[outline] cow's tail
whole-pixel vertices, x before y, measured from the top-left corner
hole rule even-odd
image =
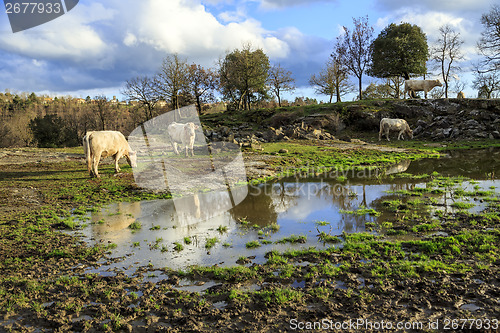
[[[91,151],[89,141],[89,137],[91,134],[91,132],[87,132],[83,139],[83,141],[84,151],[87,163],[88,171],[91,176],[93,174],[91,169],[92,167],[91,155]]]

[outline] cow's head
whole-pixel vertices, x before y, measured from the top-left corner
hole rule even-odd
[[[413,140],[413,132],[409,127],[405,130],[405,134],[407,134],[411,140],[412,138]]]
[[[185,124],[184,129],[185,133],[190,137],[194,137],[195,135],[195,130],[199,128],[199,126],[194,124],[195,123],[190,122]]]
[[[130,166],[134,168],[137,167],[137,153],[134,151],[129,151],[128,155],[126,155],[127,162],[128,162]]]
[[[433,80],[435,81],[435,85],[440,87],[441,85],[442,87],[442,84],[439,79],[435,79],[437,80]]]

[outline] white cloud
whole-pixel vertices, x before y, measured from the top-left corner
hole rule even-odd
[[[419,26],[427,36],[428,45],[430,46],[437,41],[440,36],[439,28],[447,24],[451,26],[455,31],[460,33],[460,37],[465,41],[462,47],[462,53],[468,55],[476,53],[475,46],[480,34],[480,29],[477,23],[465,17],[447,13],[439,12],[416,12],[412,10],[403,9],[378,20],[376,24],[378,28],[382,29],[392,22],[398,24],[402,22],[405,22]]]
[[[245,20],[248,16],[246,11],[245,8],[240,6],[236,10],[230,11],[225,11],[221,13],[217,16],[219,20],[225,23],[234,22],[241,22]]]
[[[91,27],[91,23],[105,19],[111,19],[113,16],[113,11],[104,9],[101,4],[93,4],[89,6],[82,5],[77,7],[68,14],[42,25],[29,30],[16,33],[15,34],[7,32],[0,34],[0,41],[1,49],[7,52],[33,58],[51,60],[59,60],[68,61],[76,63],[83,63],[87,66],[98,68],[109,65],[110,61],[108,55],[111,51],[112,45],[106,43],[95,29]]]
[[[128,32],[123,40],[123,44],[130,47],[131,46],[135,46],[137,43],[137,37],[133,34]]]
[[[138,3],[130,1],[130,6],[135,7],[133,16],[129,10],[127,20],[128,33],[134,35],[138,43],[166,53],[177,53],[195,58],[200,57],[213,60],[224,54],[226,51],[241,47],[243,43],[249,42],[256,47],[262,47],[267,54],[272,57],[282,57],[287,55],[288,49],[287,44],[272,35],[273,33],[265,30],[258,21],[250,18],[245,18],[245,13],[241,11],[237,12],[233,18],[228,12],[221,14],[223,19],[231,22],[224,24],[219,22],[215,16],[207,11],[204,6],[194,3],[187,6],[185,2],[178,0],[163,1],[155,0],[150,0]]]
[[[141,74],[149,74],[157,70],[163,57],[170,53],[178,53],[189,61],[198,63],[204,66],[213,66],[216,59],[224,54],[249,42],[255,47],[260,47],[272,58],[286,57],[290,51],[289,45],[273,32],[264,29],[259,21],[247,17],[243,10],[236,11],[237,18],[231,18],[226,14],[227,22],[211,13],[197,0],[107,0],[87,1],[83,0],[68,14],[35,28],[14,34],[10,32],[7,23],[0,24],[0,53],[4,59],[8,57],[17,60],[6,63],[0,72],[0,80],[5,86],[0,89],[36,90],[53,89],[58,86],[66,91],[71,87],[76,90],[86,87],[101,87],[121,85],[128,78]],[[221,5],[230,1],[211,0],[210,4]],[[25,69],[21,72],[16,67],[15,62],[23,63]]]
[[[261,4],[261,8],[266,9],[276,9],[289,7],[303,5],[310,5],[311,3],[318,2],[333,2],[337,4],[338,0],[262,0]]]
[[[421,0],[417,1],[411,0],[376,0],[375,6],[384,10],[391,11],[406,8],[416,10],[436,11],[455,12],[481,12],[486,11],[489,7],[497,2],[497,0],[477,0],[473,1],[467,0]]]

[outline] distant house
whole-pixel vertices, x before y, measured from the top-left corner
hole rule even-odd
[[[42,103],[45,104],[49,104],[53,102],[53,98],[49,97],[46,97],[42,98]]]
[[[86,102],[86,100],[82,98],[76,98],[75,101],[77,104],[85,104]]]

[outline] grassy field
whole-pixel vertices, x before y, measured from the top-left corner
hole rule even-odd
[[[359,318],[390,321],[425,321],[440,319],[441,328],[445,319],[470,318],[488,320],[492,328],[500,312],[498,301],[500,250],[499,209],[497,193],[470,192],[453,188],[458,213],[436,214],[431,220],[419,215],[416,207],[430,202],[408,204],[406,199],[418,197],[418,190],[399,193],[400,200],[386,203],[398,219],[390,224],[372,226],[373,230],[382,233],[411,236],[410,240],[397,240],[370,233],[341,234],[327,239],[334,244],[340,241],[343,245],[321,250],[315,248],[268,253],[266,263],[221,268],[196,266],[176,271],[146,265],[134,277],[119,273],[104,276],[84,271],[89,267],[99,267],[114,244],[100,244],[90,247],[58,230],[76,227],[71,218],[111,202],[170,198],[169,193],[151,193],[136,187],[130,167],[122,167],[122,173],[115,176],[111,164],[101,166],[102,179],[90,179],[83,161],[60,161],[0,166],[0,271],[0,314],[0,327],[6,331],[23,332],[36,328],[40,331],[124,331],[169,330],[173,332],[198,331],[202,332],[267,331],[279,332],[290,330],[294,319],[304,322],[318,322],[326,318],[337,323]],[[415,159],[436,155],[436,144],[424,142],[396,142],[388,145],[406,149],[367,149],[360,146],[332,146],[299,141],[295,142],[263,144],[264,151],[245,151],[246,161],[265,159],[274,176],[259,181],[275,178],[291,170],[316,170],[376,167],[393,164],[405,159]],[[176,284],[183,278],[189,278],[202,284],[213,280],[217,283],[202,294],[177,289]],[[424,180],[432,191],[450,191],[446,184],[457,184],[460,180],[430,174]],[[468,213],[466,203],[458,203],[462,197],[491,202],[487,210],[478,214]],[[147,276],[160,269],[168,277],[157,282],[147,282]],[[266,245],[261,240],[247,243],[249,249]],[[283,243],[300,242],[301,236],[282,239]],[[202,244],[207,250],[217,244],[217,238]],[[480,310],[466,311],[466,304],[474,304]],[[81,148],[57,151],[80,154]],[[496,146],[497,142],[483,141],[480,146]],[[54,151],[33,149],[33,154],[50,153]],[[455,143],[456,149],[477,143]],[[441,236],[429,237],[429,231],[441,231]],[[183,251],[183,244],[178,242],[176,251]],[[277,153],[286,148],[288,153]]]

